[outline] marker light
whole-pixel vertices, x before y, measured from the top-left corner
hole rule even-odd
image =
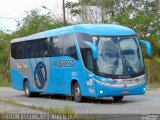
[[[100,94],[103,94],[103,90],[100,90]]]
[[[147,88],[142,89],[145,91],[146,89]]]

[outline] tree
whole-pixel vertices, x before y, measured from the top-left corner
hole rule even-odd
[[[10,69],[9,59],[10,57],[9,58],[10,53],[9,55],[10,51],[10,41],[12,37],[12,35],[4,32],[4,31],[1,30],[0,33],[0,82],[2,85],[5,81],[5,83],[10,81],[10,73],[9,69]]]
[[[66,5],[67,9],[70,9],[70,13],[77,16],[79,16],[78,15],[82,17],[82,20],[84,15],[87,20],[84,22],[89,23],[111,23],[118,24],[126,26],[135,30],[137,34],[140,39],[145,39],[151,42],[151,43],[153,47],[153,52],[155,56],[160,56],[160,41],[159,43],[160,35],[160,11],[159,7],[160,3],[159,0],[80,0],[80,2],[74,3],[75,2],[70,2]],[[101,12],[93,12],[90,8],[94,8],[96,10],[94,11],[98,11],[97,7],[101,7]],[[85,6],[85,9],[83,9],[83,6]],[[93,6],[98,6],[96,7]]]
[[[49,13],[45,15],[40,15],[40,11],[38,10],[32,10],[28,12],[26,12],[27,16],[23,19],[22,20],[17,22],[17,31],[15,33],[17,37],[20,37],[29,35],[39,32],[44,31],[49,29],[53,29],[55,28],[64,26],[63,23],[59,22],[60,21],[55,20],[51,17],[50,13]]]
[[[63,23],[60,22],[56,20],[54,20],[50,14],[51,13],[49,13],[45,15],[40,15],[40,11],[38,10],[32,10],[28,12],[26,12],[27,16],[23,19],[21,21],[17,21],[17,30],[11,34],[8,34],[1,30],[0,31],[0,39],[2,38],[3,40],[3,42],[0,41],[0,83],[3,84],[3,83],[5,84],[9,82],[10,82],[10,61],[9,63],[10,55],[10,41],[15,38],[20,37],[26,36],[29,35],[46,30],[64,26]]]

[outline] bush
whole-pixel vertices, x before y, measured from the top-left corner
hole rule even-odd
[[[149,85],[157,83],[159,84],[160,82],[160,58],[155,58],[151,59],[146,59],[144,60],[145,64],[145,66],[147,77],[147,84]]]

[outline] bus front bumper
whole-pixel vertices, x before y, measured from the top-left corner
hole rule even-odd
[[[104,97],[119,96],[135,95],[141,95],[145,94],[145,88],[146,84],[145,82],[136,86],[130,87],[123,86],[125,87],[115,87],[105,86],[97,84],[96,85],[96,90],[95,88],[96,96],[97,98]]]

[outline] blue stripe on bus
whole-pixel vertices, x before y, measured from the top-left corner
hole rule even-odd
[[[41,58],[41,60],[44,64],[44,58]]]
[[[37,58],[34,59],[36,65],[38,62]]]

